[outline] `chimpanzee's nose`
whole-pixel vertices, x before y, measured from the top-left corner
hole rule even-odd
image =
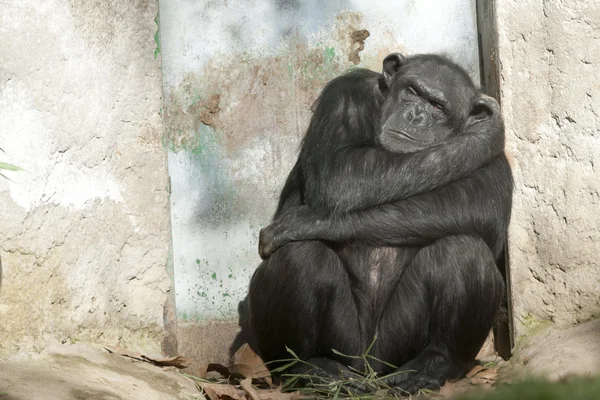
[[[412,104],[407,107],[404,113],[404,117],[406,121],[410,124],[414,126],[418,126],[422,125],[425,121],[425,114],[423,109],[417,104]]]

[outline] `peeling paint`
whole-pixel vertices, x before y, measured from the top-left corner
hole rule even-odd
[[[353,47],[357,45],[356,49],[351,52],[348,57],[349,61],[356,65],[360,63],[360,57],[359,53],[365,48],[365,41],[370,35],[369,31],[365,29],[363,29],[352,32],[350,36],[353,42]]]
[[[309,50],[305,45],[296,45],[294,49],[275,57],[263,57],[250,55],[213,58],[201,72],[188,74],[180,86],[171,89],[165,109],[166,132],[173,149],[189,149],[197,146],[196,133],[202,124],[209,125],[218,131],[227,155],[233,155],[257,137],[279,128],[279,136],[290,135],[298,137],[303,134],[304,126],[296,125],[297,119],[308,120],[310,107],[323,85],[350,66],[340,60],[344,56],[336,54],[335,48],[324,46]]]
[[[156,32],[154,36],[154,41],[156,46],[154,52],[154,58],[156,59],[160,53],[160,17],[158,12],[154,21],[156,25]]]

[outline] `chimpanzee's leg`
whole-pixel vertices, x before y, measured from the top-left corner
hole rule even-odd
[[[465,368],[473,361],[486,338],[499,311],[504,294],[504,283],[491,251],[482,239],[474,236],[460,235],[445,237],[420,250],[404,273],[385,310],[379,325],[379,334],[382,340],[380,351],[382,355],[397,353],[395,359],[404,359],[399,371],[415,371],[399,374],[389,380],[389,385],[414,394],[420,388],[437,389],[448,379],[458,378],[465,372]],[[418,350],[418,355],[407,352],[407,341],[412,350]]]
[[[290,354],[286,352],[286,346],[292,350],[303,360],[315,357],[339,358],[330,351],[334,348],[346,354],[359,354],[364,346],[364,336],[361,330],[361,319],[365,317],[366,312],[361,312],[361,305],[355,300],[361,297],[359,288],[351,284],[352,277],[348,273],[338,255],[324,243],[317,241],[301,241],[290,243],[282,247],[260,265],[252,277],[248,296],[250,312],[250,327],[259,353],[265,362],[291,358]]]

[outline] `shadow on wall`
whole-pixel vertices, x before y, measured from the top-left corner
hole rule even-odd
[[[251,334],[249,323],[249,312],[248,297],[246,296],[243,300],[239,302],[238,306],[239,320],[239,325],[240,331],[239,331],[229,349],[229,357],[232,358],[235,353],[243,344],[248,343],[253,350],[258,348],[254,338]]]
[[[341,11],[352,9],[350,0],[336,0],[324,2],[317,0],[275,0],[271,12],[273,13],[268,23],[271,28],[267,41],[272,48],[276,48],[283,41],[295,36],[302,37],[311,32],[317,32],[335,15]],[[238,18],[230,18],[224,29],[225,37],[221,37],[222,41],[234,49],[252,49],[256,41],[256,35],[264,35],[264,32],[256,32],[257,25],[244,23],[242,15],[242,21]],[[210,15],[223,9],[221,4],[207,4],[202,12],[202,16]]]

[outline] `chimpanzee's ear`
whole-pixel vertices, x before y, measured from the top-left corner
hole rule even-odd
[[[500,108],[498,102],[493,98],[489,96],[481,94],[481,95],[474,99],[471,105],[469,116],[467,120],[467,125],[469,125],[489,119],[495,116],[500,114]]]
[[[383,75],[386,83],[389,87],[389,82],[391,78],[398,69],[406,63],[406,58],[402,54],[398,53],[392,53],[383,59]]]

